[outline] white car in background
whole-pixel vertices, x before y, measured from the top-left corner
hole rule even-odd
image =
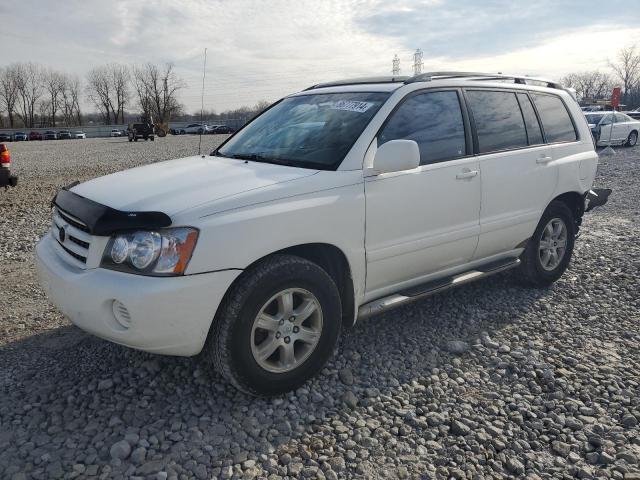
[[[181,133],[192,134],[207,134],[212,129],[207,124],[194,123],[187,126],[179,130]]]
[[[617,112],[585,112],[585,116],[593,135],[594,139],[598,146],[606,146],[610,143],[614,145],[621,145],[633,147],[637,144],[640,127],[640,121],[634,119],[623,113]]]
[[[75,139],[86,139],[86,134],[82,131],[75,131],[73,135]]]
[[[110,133],[110,136],[113,137],[120,137],[122,136],[122,132],[121,131],[116,129],[112,129]]]

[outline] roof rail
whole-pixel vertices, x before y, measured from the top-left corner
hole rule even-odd
[[[305,89],[305,91],[319,88],[350,85],[371,84],[394,83],[399,83],[403,82],[406,83],[411,78],[407,76],[377,76],[375,77],[363,77],[340,80],[316,84]]]
[[[548,88],[564,89],[560,83],[548,79],[528,76],[524,75],[511,75],[499,73],[467,72],[445,71],[443,72],[428,72],[410,77],[405,82],[406,84],[418,82],[424,82],[441,79],[467,78],[475,80],[512,80],[518,84],[527,84],[527,81],[531,81],[544,83]]]

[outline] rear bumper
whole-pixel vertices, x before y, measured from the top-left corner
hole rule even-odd
[[[101,268],[82,270],[71,266],[59,257],[53,246],[54,239],[48,233],[36,246],[37,267],[40,284],[48,297],[70,321],[87,332],[119,344],[146,351],[170,355],[189,356],[199,353],[203,346],[216,311],[225,293],[240,271],[225,271],[178,277],[150,277],[113,271]],[[120,305],[126,307],[124,319]]]
[[[8,168],[4,168],[0,167],[0,187],[4,187],[8,186],[15,187],[18,182],[18,177],[11,174]]]
[[[611,193],[612,193],[612,189],[593,188],[585,194],[585,212],[588,212],[599,206],[606,204]]]

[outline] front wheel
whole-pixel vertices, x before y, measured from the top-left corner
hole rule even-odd
[[[632,131],[629,135],[625,144],[625,146],[630,147],[632,147],[636,145],[638,140],[638,132],[634,131]]]
[[[554,201],[546,209],[534,233],[521,257],[521,263],[520,272],[521,276],[526,283],[536,286],[547,286],[558,280],[567,268],[571,259],[575,240],[575,223],[573,214],[566,204],[562,202]]]
[[[225,378],[239,389],[249,394],[267,396],[280,394],[297,388],[321,369],[332,353],[341,329],[341,305],[339,292],[332,278],[319,266],[300,257],[288,255],[272,255],[243,273],[222,303],[212,325],[204,352],[206,357]]]

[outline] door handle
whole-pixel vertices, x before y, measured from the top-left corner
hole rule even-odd
[[[466,169],[456,175],[456,179],[460,179],[459,180],[472,178],[478,175],[479,172],[476,170],[470,170]]]
[[[554,159],[552,157],[548,156],[541,156],[535,161],[539,164],[545,164],[550,162]]]

